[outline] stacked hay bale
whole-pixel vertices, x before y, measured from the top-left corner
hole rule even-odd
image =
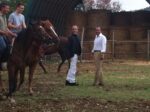
[[[71,29],[72,25],[78,25],[79,27],[79,34],[81,37],[82,29],[82,28],[86,26],[86,13],[85,12],[77,11],[72,11],[68,13],[68,17],[66,17],[66,25],[64,35],[67,36],[71,34]]]
[[[147,16],[148,14],[142,11],[136,11],[138,12],[133,12],[131,17],[132,25],[130,28],[130,34],[131,40],[136,41],[137,41],[136,44],[136,57],[138,58],[142,58],[146,59],[147,57],[148,48],[147,45],[148,47],[147,40],[147,29],[148,31],[147,24],[148,26],[147,21]]]
[[[130,28],[130,36],[131,40],[136,41],[137,41],[135,44],[136,48],[135,46],[136,57],[139,58],[146,58],[147,56],[147,49],[148,51],[147,47],[148,43],[147,45],[147,28],[146,27],[142,27],[141,25],[141,27],[133,26],[131,27]]]
[[[110,29],[110,37],[112,41],[114,37],[114,39],[115,43],[113,49],[115,58],[130,58],[134,56],[135,48],[135,44],[133,43],[128,43],[128,42],[130,39],[130,34],[129,27],[131,24],[131,13],[125,12],[119,12],[115,13],[112,13],[112,21],[111,21],[113,26]]]
[[[130,26],[131,24],[131,12],[115,12],[117,13],[112,13],[111,21],[111,25],[114,26]]]
[[[134,57],[135,51],[135,45],[136,44],[127,42],[130,40],[130,36],[129,27],[122,27],[114,26],[110,28],[110,39],[112,40],[114,39],[115,44],[113,49],[115,58],[130,58]]]

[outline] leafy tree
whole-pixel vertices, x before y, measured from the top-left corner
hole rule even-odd
[[[11,9],[11,10],[15,10],[16,4],[20,2],[25,4],[26,7],[27,3],[28,0],[0,0],[0,4],[2,2],[6,2],[10,5]]]

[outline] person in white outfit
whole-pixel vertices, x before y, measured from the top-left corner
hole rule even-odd
[[[106,37],[102,34],[101,29],[100,27],[96,27],[96,34],[94,42],[94,47],[93,45],[92,53],[94,53],[94,57],[96,70],[95,76],[94,83],[93,85],[95,86],[99,85],[100,86],[104,86],[103,79],[103,74],[102,67],[103,63],[104,55],[106,51],[106,47],[107,41]]]
[[[68,41],[69,43],[67,49],[68,47],[68,52],[71,63],[70,61],[70,67],[67,74],[66,83],[67,86],[77,86],[78,84],[76,82],[76,77],[77,67],[78,57],[81,53],[81,48],[80,39],[78,35],[78,27],[77,25],[73,25],[72,28],[72,34],[73,35],[69,36]]]

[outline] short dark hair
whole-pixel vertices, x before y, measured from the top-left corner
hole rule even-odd
[[[24,6],[24,4],[20,2],[18,4],[17,2],[16,8],[20,6]]]
[[[1,9],[7,6],[9,6],[9,4],[5,2],[1,2],[3,3],[0,3],[0,10],[3,10]]]

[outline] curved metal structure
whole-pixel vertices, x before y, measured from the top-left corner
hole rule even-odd
[[[53,23],[58,34],[61,35],[63,34],[64,26],[68,12],[72,10],[74,10],[74,9],[78,4],[82,3],[82,0],[29,0],[28,5],[27,17],[27,21],[29,21],[33,19],[49,19]]]

